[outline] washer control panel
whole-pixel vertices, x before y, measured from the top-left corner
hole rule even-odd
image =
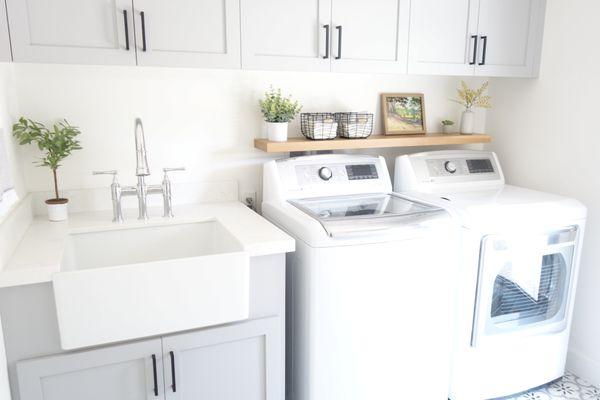
[[[320,164],[296,165],[296,175],[298,182],[301,186],[329,183],[341,183],[350,181],[365,180],[375,180],[379,178],[376,164],[372,163],[367,163],[363,164],[330,164],[324,165]]]

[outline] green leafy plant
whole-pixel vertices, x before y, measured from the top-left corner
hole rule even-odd
[[[20,145],[33,144],[37,145],[38,149],[43,152],[43,157],[34,163],[41,167],[49,167],[53,172],[55,200],[60,200],[58,189],[57,174],[57,170],[61,165],[60,163],[74,151],[82,148],[79,141],[76,139],[81,133],[80,129],[71,125],[65,120],[58,122],[50,129],[38,122],[21,117],[17,123],[13,125],[13,136],[18,140]]]
[[[281,89],[274,89],[271,87],[269,91],[265,92],[265,98],[259,102],[263,116],[266,122],[273,122],[277,123],[282,122],[289,122],[295,118],[302,108],[297,101],[292,101],[291,96],[284,97],[281,92]]]
[[[442,125],[446,126],[450,126],[454,125],[454,121],[448,120],[444,120],[440,123],[442,123]]]
[[[467,109],[476,108],[484,108],[488,109],[492,107],[490,102],[491,98],[490,96],[484,94],[489,86],[489,81],[484,82],[480,88],[476,89],[470,89],[467,84],[463,81],[461,81],[461,88],[457,89],[458,97],[457,99],[451,99],[451,101],[455,102],[462,105]]]

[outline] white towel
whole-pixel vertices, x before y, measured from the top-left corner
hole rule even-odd
[[[523,236],[514,237],[507,241],[507,249],[502,254],[502,258],[505,263],[509,263],[510,267],[502,270],[500,275],[513,282],[532,298],[537,301],[539,296],[539,290],[542,270],[543,250],[545,247],[547,238],[544,236]]]

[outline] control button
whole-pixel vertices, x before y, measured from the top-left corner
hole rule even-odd
[[[330,168],[326,167],[322,167],[318,170],[318,174],[321,179],[327,181],[331,179],[333,175],[333,174]]]
[[[452,174],[456,172],[457,169],[455,164],[454,163],[450,161],[446,161],[444,164],[444,167],[446,171]]]

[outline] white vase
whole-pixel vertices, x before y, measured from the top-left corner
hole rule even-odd
[[[475,115],[474,111],[470,109],[466,109],[462,114],[461,121],[460,132],[464,134],[470,134],[474,133],[474,125]]]
[[[268,140],[278,142],[283,142],[287,141],[288,133],[288,122],[267,122],[267,134]]]
[[[53,222],[64,221],[68,219],[68,199],[50,199],[46,201],[47,208],[48,214],[48,219]]]

